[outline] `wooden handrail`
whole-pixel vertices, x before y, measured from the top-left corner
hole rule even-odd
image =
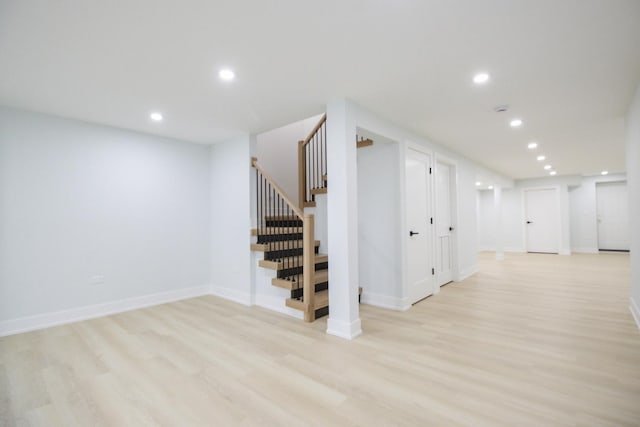
[[[305,140],[302,141],[302,147],[306,146],[308,144],[315,134],[325,122],[326,120],[326,112],[321,118],[319,122],[316,125],[311,131]]]
[[[284,191],[264,169],[258,164],[257,159],[252,158],[251,165],[259,171],[262,175],[279,194],[281,198],[285,201],[299,218],[302,219],[304,218],[304,212],[299,208],[297,204],[292,202],[288,197]]]

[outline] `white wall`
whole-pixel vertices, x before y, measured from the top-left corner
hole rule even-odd
[[[209,234],[209,147],[70,120],[4,108],[0,108],[0,321],[53,312],[209,284]]]
[[[376,141],[373,146],[357,149],[358,185],[358,231],[359,275],[360,285],[363,289],[363,301],[396,308],[405,306],[403,288],[396,285],[402,283],[401,219],[400,198],[400,148],[398,143],[383,143]]]
[[[252,304],[255,291],[252,285],[252,272],[255,268],[252,258],[250,231],[252,227],[252,183],[256,179],[250,164],[252,153],[252,141],[249,135],[211,146],[210,192],[210,222],[200,231],[204,234],[210,231],[211,240],[210,258],[209,262],[212,287],[214,294],[248,305]]]
[[[636,322],[640,328],[640,226],[634,219],[640,218],[640,85],[636,91],[634,98],[629,110],[627,117],[626,151],[627,163],[627,171],[630,212],[629,218],[631,219],[631,280],[632,284],[631,297],[631,304]]]
[[[298,198],[298,141],[305,139],[318,122],[322,116],[321,114],[304,120],[257,135],[257,156],[260,164],[282,188],[290,199],[299,203]]]

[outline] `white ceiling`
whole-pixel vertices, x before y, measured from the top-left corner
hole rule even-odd
[[[640,77],[640,0],[375,0],[244,0],[217,1],[117,0],[0,0],[0,104],[203,143],[220,141],[240,133],[266,131],[320,112],[329,99],[345,96],[380,115],[431,138],[511,178],[544,176],[542,168],[524,145],[534,138],[560,174],[593,174],[603,169],[624,171],[624,115]],[[217,80],[217,70],[225,65],[235,69],[238,79],[229,85]],[[489,85],[475,88],[470,79],[477,70],[488,70],[492,77]],[[153,110],[163,111],[166,120],[162,124],[151,123],[147,115]],[[510,129],[507,122],[514,116],[523,117],[522,129]],[[498,104],[510,104],[511,112],[498,114],[491,110]]]

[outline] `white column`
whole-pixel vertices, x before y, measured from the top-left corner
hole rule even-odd
[[[327,204],[328,250],[329,262],[329,318],[327,322],[327,333],[347,339],[353,339],[362,333],[359,315],[358,294],[359,281],[358,272],[358,234],[357,189],[356,126],[354,107],[345,98],[327,104],[327,175],[328,181]]]
[[[504,233],[503,229],[502,212],[502,190],[501,186],[494,186],[494,204],[496,225],[495,228],[495,246],[496,244],[495,252],[495,256],[497,260],[504,260]]]

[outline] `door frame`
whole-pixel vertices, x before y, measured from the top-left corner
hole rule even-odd
[[[437,191],[437,187],[435,184],[438,163],[443,163],[450,167],[450,206],[451,210],[450,217],[454,230],[451,236],[451,251],[452,261],[451,265],[452,273],[452,281],[459,282],[461,279],[459,264],[459,237],[459,229],[458,231],[459,221],[458,208],[459,204],[458,197],[459,193],[458,188],[458,165],[456,161],[444,155],[435,153],[433,164],[434,172],[431,177],[433,188],[433,198],[434,230],[437,230],[438,218],[436,217],[438,196]],[[433,243],[434,253],[437,261],[437,238],[433,232]],[[436,271],[435,284],[439,282]],[[438,292],[441,287],[436,285]]]
[[[522,211],[521,221],[522,233],[524,245],[524,252],[529,254],[528,247],[528,236],[526,223],[527,219],[527,214],[526,191],[554,190],[555,194],[555,199],[557,211],[557,241],[558,255],[562,253],[562,232],[563,234],[560,190],[560,186],[536,186],[532,187],[521,188],[521,213]]]

